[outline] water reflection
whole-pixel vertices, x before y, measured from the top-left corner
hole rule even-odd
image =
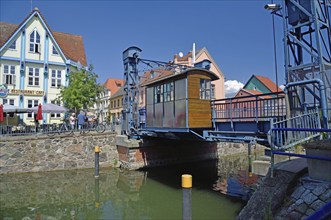
[[[50,220],[57,219],[181,219],[181,197],[180,178],[182,173],[189,173],[193,175],[192,205],[194,219],[233,219],[239,212],[243,204],[240,200],[234,200],[215,191],[234,195],[243,193],[233,193],[233,189],[239,189],[238,185],[250,185],[247,181],[253,181],[252,177],[247,179],[240,171],[238,176],[237,170],[246,170],[247,164],[247,159],[239,158],[229,158],[218,161],[200,162],[160,168],[155,168],[142,171],[126,171],[115,169],[101,169],[100,178],[95,180],[93,170],[82,170],[55,172],[8,175],[1,176],[0,187],[0,219],[46,219]]]

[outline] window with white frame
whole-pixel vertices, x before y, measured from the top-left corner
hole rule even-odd
[[[41,46],[40,45],[40,36],[37,30],[35,29],[30,35],[30,40],[29,51],[35,53],[40,53]]]
[[[200,79],[200,99],[203,99],[210,100],[211,96],[210,97],[211,93],[211,81],[208,79]]]
[[[15,99],[3,99],[3,104],[11,105],[14,106],[15,101],[13,100]]]
[[[9,47],[9,49],[11,49],[15,50],[16,48],[16,39]]]
[[[36,100],[27,100],[28,102],[28,108],[30,108],[38,106],[38,102],[40,101]],[[33,113],[28,113],[28,116],[26,117],[31,118],[33,117]]]
[[[52,54],[54,55],[58,55],[59,54],[54,45],[52,48]]]
[[[50,117],[53,118],[60,118],[61,116],[61,114],[59,113],[51,113]],[[53,104],[61,105],[60,104],[60,102],[54,100],[50,102]]]
[[[39,68],[31,68],[30,66],[28,74],[28,85],[31,86],[39,86],[40,77],[39,72]]]
[[[4,65],[3,72],[3,79],[2,79],[4,84],[11,85],[17,84],[16,83],[15,66],[8,65]]]
[[[52,70],[51,73],[51,87],[55,87],[57,88],[61,86],[61,82],[62,76],[61,78],[62,73],[61,70]]]

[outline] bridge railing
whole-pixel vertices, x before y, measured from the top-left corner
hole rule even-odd
[[[314,109],[308,110],[306,112],[287,119],[278,121],[272,120],[271,123],[271,127],[269,135],[270,138],[269,141],[273,149],[280,150],[285,150],[294,146],[305,142],[316,137],[320,136],[322,131],[320,117],[318,108]]]
[[[254,95],[238,97],[222,99],[212,100],[211,103],[213,110],[213,120],[220,121],[227,121],[231,120],[236,121],[240,120],[241,121],[245,120],[248,121],[269,120],[271,118],[282,117],[286,116],[286,109],[285,96],[283,92],[279,92],[277,93],[273,93]]]

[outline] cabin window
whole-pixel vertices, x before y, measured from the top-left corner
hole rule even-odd
[[[4,65],[3,74],[3,83],[9,85],[11,85],[16,84],[15,66],[8,65]]]
[[[159,85],[155,87],[154,88],[154,103],[159,103],[163,102],[163,96],[162,98],[163,92],[163,85]]]
[[[40,53],[41,49],[40,42],[40,36],[36,29],[30,34],[30,44],[29,51],[35,53]]]
[[[174,99],[174,83],[172,82],[168,83],[167,82],[164,86],[164,102],[166,102],[173,101]]]
[[[51,87],[54,87],[59,88],[61,85],[61,70],[52,70],[51,79]]]
[[[28,85],[31,86],[39,86],[39,68],[29,68],[28,79]]]
[[[36,100],[27,100],[28,102],[28,108],[30,108],[38,106],[38,102],[40,101]],[[27,117],[30,118],[34,117],[33,116],[32,114],[34,113],[28,113]]]
[[[16,39],[9,47],[9,49],[11,49],[15,50],[16,48]]]
[[[200,79],[200,99],[203,99],[210,100],[211,96],[210,98],[211,92],[211,81],[207,79]]]
[[[211,98],[214,99],[215,99],[215,85],[212,84],[211,87]]]

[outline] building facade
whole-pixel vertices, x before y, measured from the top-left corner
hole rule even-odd
[[[124,81],[120,79],[114,78],[108,78],[105,83],[102,84],[103,90],[99,95],[97,98],[96,102],[93,107],[93,110],[95,114],[99,116],[99,120],[100,122],[107,121],[112,121],[113,116],[112,116],[114,112],[112,110],[110,107],[112,100],[111,100],[114,94],[115,94],[120,90],[124,83]]]
[[[40,11],[36,8],[24,19],[20,25],[16,25],[0,21],[0,85],[5,85],[8,90],[8,95],[1,98],[0,103],[13,105],[26,108],[34,107],[40,104],[53,103],[60,104],[62,103],[56,103],[61,87],[68,85],[70,72],[83,68],[87,68],[87,64],[82,36],[52,31]],[[60,121],[64,116],[60,114],[43,114],[43,123],[55,123]],[[33,121],[33,113],[21,114],[19,119],[30,125]]]

